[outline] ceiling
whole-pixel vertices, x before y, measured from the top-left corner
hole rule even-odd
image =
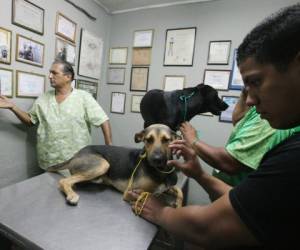
[[[97,4],[101,6],[106,12],[111,14],[115,14],[145,9],[164,7],[168,6],[185,4],[198,2],[202,2],[215,1],[213,0],[94,0]]]

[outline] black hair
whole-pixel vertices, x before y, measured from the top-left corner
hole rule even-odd
[[[69,75],[71,75],[71,81],[75,80],[74,79],[74,70],[71,64],[68,62],[64,60],[58,59],[54,59],[56,60],[52,63],[55,64],[59,64],[63,65],[63,73]]]
[[[267,63],[273,64],[277,70],[284,71],[288,68],[289,64],[295,57],[300,50],[300,4],[296,4],[291,6],[283,8],[266,19],[255,27],[244,39],[237,51],[237,63],[239,65],[248,58],[251,57],[255,59],[255,61],[262,64]]]

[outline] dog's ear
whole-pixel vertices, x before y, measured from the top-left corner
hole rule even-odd
[[[140,132],[135,134],[135,135],[134,139],[136,143],[138,143],[144,140],[145,132],[145,130],[143,130]]]

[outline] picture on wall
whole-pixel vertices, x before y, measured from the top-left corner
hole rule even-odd
[[[44,59],[44,44],[18,34],[17,35],[16,58],[16,60],[22,62],[41,67],[43,67]]]
[[[76,89],[81,89],[86,91],[91,94],[94,98],[94,99],[98,99],[97,98],[98,83],[97,82],[87,81],[88,80],[77,79],[76,82]]]
[[[0,68],[0,95],[2,95],[8,97],[13,97],[13,86],[14,82],[13,75],[13,70],[10,69]]]
[[[12,37],[12,33],[11,31],[4,28],[0,27],[0,63],[10,64],[11,62],[11,51]]]
[[[79,75],[95,79],[99,79],[101,74],[101,69],[103,45],[103,40],[90,32],[84,29],[81,30],[81,34],[80,51],[79,58],[78,73]]]
[[[76,39],[76,30],[77,24],[73,21],[64,15],[62,13],[58,12],[56,18],[56,34],[72,42],[73,43],[75,43]]]
[[[110,48],[109,55],[109,64],[127,64],[127,60],[128,48],[126,47],[117,47],[113,48]]]
[[[56,58],[57,58],[68,62],[74,66],[76,57],[75,55],[76,51],[76,49],[75,45],[65,40],[58,38],[56,38],[55,59]]]
[[[183,75],[166,75],[164,78],[164,88],[163,86],[164,91],[171,91],[181,89],[183,89],[185,85],[185,76]]]
[[[166,32],[165,50],[164,57],[164,66],[192,66],[193,64],[194,51],[196,34],[196,27],[190,27],[192,28],[169,29]]]
[[[132,65],[138,65],[145,66],[150,65],[151,61],[151,48],[133,48],[132,55]]]
[[[148,29],[150,30],[138,30],[134,32],[134,36],[133,47],[137,48],[138,47],[152,47],[153,38],[154,30],[152,29]]]
[[[149,67],[132,67],[131,74],[130,91],[145,91],[146,93],[148,86],[148,81]]]
[[[107,82],[108,84],[112,84],[123,85],[125,80],[125,68],[109,68],[108,71],[108,75]]]
[[[126,93],[122,92],[112,92],[111,95],[111,113],[125,114],[125,109]]]
[[[131,112],[136,113],[140,113],[140,103],[143,97],[143,95],[132,95],[131,102]]]
[[[218,90],[228,90],[228,86],[230,77],[230,70],[207,70],[207,68],[204,72],[204,77],[203,82],[205,85],[209,85]]]
[[[219,117],[219,121],[221,122],[225,122],[232,123],[232,114],[236,104],[238,103],[239,97],[235,96],[223,96],[221,97],[224,102],[230,106],[224,111],[220,113],[222,114]]]
[[[242,89],[244,85],[243,80],[238,67],[237,64],[236,59],[236,55],[237,51],[235,48],[234,52],[232,68],[232,71],[229,84],[229,89],[234,90],[240,90]]]
[[[229,40],[225,41],[210,41],[209,46],[208,59],[207,64],[210,65],[227,65],[229,62],[229,58],[231,45],[231,41]]]
[[[45,89],[45,75],[42,75],[34,73],[21,71],[17,70],[16,75],[17,75],[17,79],[16,96],[19,97],[37,98],[39,96],[44,93]]]

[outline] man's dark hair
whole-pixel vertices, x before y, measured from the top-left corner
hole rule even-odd
[[[58,59],[54,59],[56,60],[52,63],[55,64],[59,64],[63,65],[63,73],[67,75],[71,75],[71,81],[75,80],[74,79],[74,70],[71,64],[68,62],[64,60]]]
[[[237,51],[237,63],[239,65],[249,57],[253,57],[255,61],[262,64],[267,63],[273,64],[278,71],[285,71],[290,63],[295,57],[298,52],[300,52],[300,4],[296,4],[282,9],[279,12],[275,13],[256,26],[244,39]]]

